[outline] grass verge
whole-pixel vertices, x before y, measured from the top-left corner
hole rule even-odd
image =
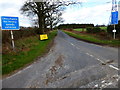
[[[23,49],[21,52],[16,52],[18,53],[12,52],[7,54],[3,54],[2,59],[2,73],[3,75],[8,74],[16,70],[21,68],[22,67],[26,66],[26,65],[31,63],[39,56],[41,56],[46,53],[47,50],[48,52],[48,47],[49,45],[52,41],[56,35],[57,33],[57,31],[53,31],[48,35],[49,39],[48,40],[42,41],[39,40],[38,36],[33,36],[22,39],[15,41],[16,47],[19,49]],[[24,47],[24,49],[22,48]]]
[[[90,35],[80,34],[76,34],[72,32],[66,31],[64,31],[65,33],[75,38],[85,41],[92,43],[103,45],[107,45],[116,47],[120,47],[120,41],[118,40],[102,40],[97,38],[97,37]]]

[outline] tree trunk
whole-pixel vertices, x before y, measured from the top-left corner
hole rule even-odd
[[[54,29],[53,28],[53,22],[51,18],[50,23],[50,30]]]
[[[54,29],[53,28],[52,22],[50,25],[50,30]]]
[[[38,22],[39,28],[40,30],[39,29],[40,32],[38,33],[43,34],[44,32],[44,27],[45,23],[44,20],[44,12],[43,14],[44,8],[43,3],[40,3],[40,6],[39,4],[37,5],[42,7],[38,9],[39,13],[38,14]]]
[[[39,22],[38,20],[39,29],[39,33],[43,34],[44,33],[43,28],[42,21],[42,17],[40,15],[38,18]]]

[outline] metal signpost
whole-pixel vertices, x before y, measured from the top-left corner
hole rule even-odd
[[[113,36],[115,40],[115,32],[116,34],[115,24],[118,24],[118,11],[114,11],[116,12],[112,12],[111,20],[111,24],[115,25],[114,26],[114,30],[113,31],[114,35]]]
[[[17,17],[13,17],[5,16],[1,16],[1,24],[2,30],[11,30],[11,33],[12,45],[14,51],[15,46],[14,42],[14,38],[12,30],[19,30],[20,26],[19,28],[19,18]]]
[[[118,20],[120,20],[120,0],[118,3]]]
[[[116,30],[115,29],[115,25],[118,24],[118,13],[117,4],[116,0],[112,0],[112,6],[111,19],[111,24],[114,25],[114,31],[113,29],[114,36],[113,36],[115,40],[115,36]]]
[[[115,36],[116,30],[114,28],[113,32],[114,34],[113,38],[114,37],[115,40]]]

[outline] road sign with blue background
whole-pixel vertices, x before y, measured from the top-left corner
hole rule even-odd
[[[111,24],[118,24],[118,11],[114,11],[116,12],[111,12]]]
[[[1,16],[1,24],[2,30],[19,30],[20,26],[19,28],[19,18],[17,17],[11,17],[5,16]]]

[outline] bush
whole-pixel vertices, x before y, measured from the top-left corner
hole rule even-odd
[[[116,32],[116,36],[119,40],[120,38],[120,19],[117,25],[115,25]],[[107,30],[108,34],[113,35],[113,32],[112,32],[114,28],[114,26],[113,25],[109,25],[107,28]]]
[[[2,31],[2,43],[11,43],[10,40],[11,40],[10,31]]]
[[[72,29],[81,28],[94,27],[94,24],[62,24],[57,27],[59,29]]]
[[[107,32],[110,34],[113,34],[113,32],[112,32],[114,28],[114,26],[113,25],[109,25],[107,28]],[[115,30],[116,28],[116,34],[120,34],[120,25],[116,25],[115,28],[116,26]]]
[[[120,37],[120,20],[118,24],[119,25],[115,25],[116,33],[116,35],[119,39]],[[113,32],[112,32],[114,28],[114,25],[109,25],[107,28],[107,33],[111,35],[113,35]]]
[[[88,27],[90,28],[86,28],[86,31],[89,33],[99,33],[104,31],[102,30],[98,27]]]
[[[21,29],[17,31],[18,30],[13,31],[14,36],[14,40],[18,40],[18,39],[31,36],[36,35],[36,31],[32,28],[23,28]],[[11,35],[10,31],[2,31],[2,43],[11,43]]]
[[[87,28],[86,29],[87,33],[92,33],[93,27],[89,27]]]

